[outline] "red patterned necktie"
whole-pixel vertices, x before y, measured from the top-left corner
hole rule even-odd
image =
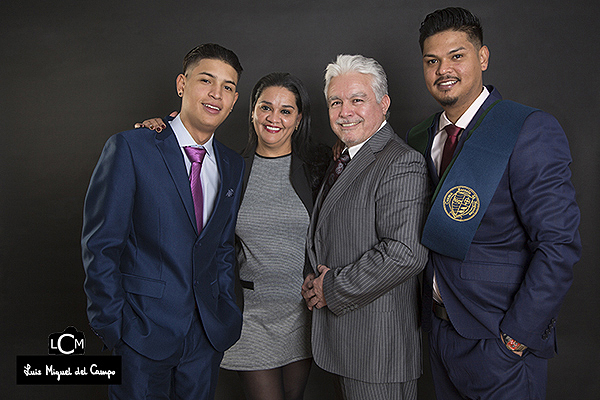
[[[344,169],[350,160],[350,156],[349,155],[348,150],[345,150],[339,158],[335,161],[335,165],[334,167],[328,176],[324,184],[323,193],[321,199],[324,200],[333,185],[341,174]]]
[[[462,129],[453,124],[449,124],[444,128],[447,134],[448,135],[444,145],[441,163],[440,172],[440,176],[442,176],[447,168],[451,161],[458,142],[458,136]]]
[[[198,233],[202,232],[203,224],[203,194],[200,175],[202,166],[202,162],[206,152],[205,148],[186,146],[183,148],[191,163],[191,169],[189,177],[195,212]]]

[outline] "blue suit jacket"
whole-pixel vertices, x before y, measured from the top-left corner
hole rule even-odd
[[[235,304],[234,285],[234,231],[242,185],[243,159],[233,151],[217,141],[213,141],[221,183],[212,214],[202,232],[198,235],[191,191],[183,156],[173,131],[168,124],[160,134],[143,128],[115,134],[107,142],[92,176],[85,201],[82,240],[83,261],[86,274],[85,289],[88,299],[88,317],[92,328],[110,349],[121,339],[139,353],[153,359],[163,359],[174,353],[187,332],[197,308],[208,339],[219,353],[231,346],[239,337],[241,329],[241,313]]]
[[[580,217],[569,167],[571,160],[569,148],[565,134],[554,117],[541,111],[536,111],[527,118],[522,128],[506,169],[477,231],[464,262],[431,251],[425,274],[423,305],[423,326],[429,330],[432,316],[432,280],[434,270],[441,294],[452,324],[461,336],[474,339],[499,338],[500,330],[527,346],[537,355],[546,358],[552,357],[556,349],[555,327],[558,310],[573,279],[572,267],[579,260],[581,247],[578,229]],[[439,178],[431,157],[431,146],[439,118],[438,114],[429,130],[429,142],[425,156],[434,185],[438,184]],[[502,96],[490,85],[490,95],[465,131],[469,131],[485,109]],[[467,135],[462,135],[456,151],[460,150]]]

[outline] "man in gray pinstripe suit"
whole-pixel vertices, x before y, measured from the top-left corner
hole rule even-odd
[[[425,162],[421,155],[407,146],[394,132],[386,120],[390,103],[385,72],[377,61],[361,56],[340,55],[326,70],[325,92],[332,129],[346,147],[350,160],[327,193],[322,188],[316,200],[308,235],[307,249],[313,271],[308,272],[302,290],[309,309],[313,310],[312,343],[314,360],[321,368],[336,375],[338,386],[344,399],[416,399],[416,380],[421,374],[421,341],[418,323],[418,276],[427,262],[427,249],[419,243],[428,202],[429,183]]]

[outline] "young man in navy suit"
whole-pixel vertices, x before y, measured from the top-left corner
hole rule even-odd
[[[82,240],[83,261],[86,274],[85,287],[90,325],[107,347],[122,357],[122,384],[109,386],[110,398],[144,399],[148,397],[213,399],[222,353],[238,339],[241,331],[241,313],[235,304],[234,287],[234,231],[243,176],[243,159],[214,138],[214,131],[229,115],[238,97],[236,86],[243,68],[234,52],[215,44],[205,44],[192,49],[184,59],[183,72],[176,81],[178,95],[182,98],[181,113],[158,133],[144,128],[119,133],[108,140],[92,176],[85,201]]]
[[[428,90],[444,109],[410,131],[406,142],[424,153],[435,189],[432,207],[425,225],[422,241],[431,251],[425,274],[423,305],[423,326],[429,333],[431,367],[438,399],[545,399],[547,375],[547,359],[554,355],[556,348],[555,326],[559,308],[573,278],[572,267],[579,260],[581,247],[578,231],[580,217],[569,168],[571,158],[566,136],[555,118],[544,112],[502,99],[495,87],[483,85],[483,72],[488,68],[489,50],[484,44],[479,20],[468,11],[460,8],[448,8],[430,13],[421,24],[420,35],[425,80]]]

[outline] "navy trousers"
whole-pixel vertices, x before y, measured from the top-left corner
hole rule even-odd
[[[115,347],[114,354],[122,356],[122,385],[109,385],[109,396],[110,400],[165,399],[195,399],[210,400],[214,399],[218,376],[219,367],[223,354],[216,351],[209,342],[199,318],[195,317],[186,336],[179,349],[172,355],[164,360],[152,360],[140,354],[123,342]]]
[[[540,400],[545,399],[547,376],[547,360],[538,357],[526,350],[522,357],[514,353],[507,348],[500,337],[496,339],[466,339],[459,335],[450,322],[440,319],[433,314],[432,319],[432,330],[429,335],[431,368],[437,400],[483,399],[488,400]]]

